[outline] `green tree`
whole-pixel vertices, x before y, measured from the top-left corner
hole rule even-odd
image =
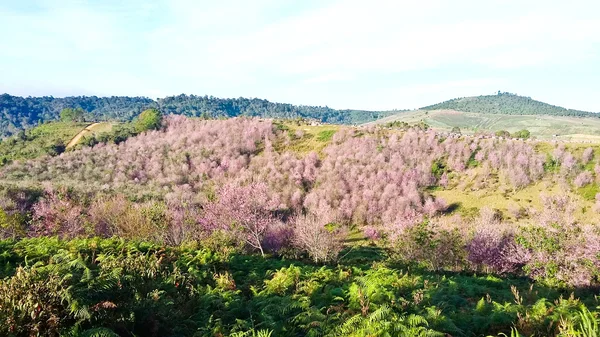
[[[72,108],[64,108],[60,113],[60,117],[61,121],[70,122],[81,122],[85,121],[84,117],[84,113],[83,109],[79,108],[74,109]]]
[[[500,130],[495,133],[495,134],[497,137],[501,137],[508,138],[510,137],[510,133],[508,131],[504,130]]]
[[[530,137],[530,133],[528,130],[524,129],[519,131],[518,131],[512,134],[512,137],[517,138],[519,138],[526,139]]]
[[[144,111],[138,116],[135,122],[135,128],[136,132],[140,133],[149,130],[155,130],[159,128],[161,124],[162,118],[162,114],[157,110],[152,108]]]
[[[460,134],[461,134],[461,131],[459,127],[457,126],[456,126],[452,128],[451,133]]]

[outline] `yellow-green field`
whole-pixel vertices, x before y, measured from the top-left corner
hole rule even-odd
[[[430,192],[434,195],[441,198],[448,204],[462,211],[465,211],[471,208],[476,209],[481,209],[486,207],[500,210],[507,219],[515,220],[509,212],[509,208],[517,208],[541,210],[542,206],[542,196],[549,196],[561,194],[569,195],[575,201],[578,206],[575,212],[575,216],[580,220],[587,223],[600,221],[600,215],[593,210],[594,205],[593,198],[590,200],[585,198],[581,195],[586,189],[580,189],[574,192],[561,188],[558,183],[549,179],[545,179],[537,183],[515,191],[510,190],[505,190],[493,183],[482,189],[474,190],[460,186],[453,186],[447,189],[442,189]],[[595,189],[592,193],[594,196],[597,189],[597,184],[591,184],[589,188]]]
[[[278,144],[278,150],[289,150],[296,153],[303,154],[308,153],[313,151],[322,154],[323,149],[329,144],[334,134],[343,127],[339,125],[332,125],[328,124],[324,125],[303,125],[290,122],[280,124],[283,128],[287,130],[289,136],[290,142]]]
[[[600,142],[600,118],[584,118],[542,115],[508,115],[471,113],[449,110],[435,110],[429,111],[418,110],[414,111],[403,112],[366,124],[370,125],[383,124],[395,121],[403,121],[411,124],[423,121],[436,130],[448,131],[455,127],[459,127],[463,133],[471,134],[478,132],[492,132],[500,130],[506,130],[512,133],[524,129],[530,130],[532,136],[542,139],[552,139],[587,142]]]

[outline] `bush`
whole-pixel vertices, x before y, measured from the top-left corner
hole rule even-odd
[[[337,260],[339,254],[343,248],[343,240],[347,234],[346,229],[337,224],[328,221],[326,217],[321,217],[311,214],[312,215],[301,216],[295,219],[294,224],[293,240],[297,247],[308,254],[311,259],[316,263],[320,263],[329,262]]]
[[[528,130],[524,129],[525,130],[521,130],[514,133],[512,135],[513,138],[527,139],[530,137],[530,133]]]
[[[418,263],[432,270],[448,269],[449,270],[461,270],[465,264],[466,260],[466,256],[464,247],[465,243],[462,238],[462,234],[456,229],[442,229],[436,224],[427,219],[417,224],[409,227],[396,239],[393,245],[393,249],[397,259],[405,263]]]
[[[162,115],[158,110],[154,109],[147,109],[138,116],[135,121],[135,129],[137,133],[141,133],[145,131],[152,130],[156,130],[160,128],[162,119]]]
[[[496,131],[495,134],[497,137],[510,138],[510,136],[511,136],[509,132],[505,130],[498,130],[500,131]]]
[[[587,185],[593,183],[594,179],[592,175],[589,171],[582,171],[574,180],[574,184],[579,188],[580,188]]]

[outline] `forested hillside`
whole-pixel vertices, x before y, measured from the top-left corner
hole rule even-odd
[[[169,115],[159,120],[150,109],[137,118],[133,128],[140,133],[119,142],[110,141],[67,151],[59,155],[16,160],[0,168],[0,295],[0,336],[351,336],[508,336],[542,336],[557,337],[598,336],[600,253],[600,145],[561,143],[441,134],[423,127],[356,127],[251,118],[203,119]]]
[[[57,120],[61,111],[66,108],[80,108],[87,112],[86,118],[90,120],[106,120],[110,119],[127,120],[132,118],[137,115],[146,107],[153,105],[154,101],[148,98],[140,97],[107,97],[83,96],[59,98],[55,98],[50,96],[42,97],[29,97],[25,98],[6,94],[0,95],[0,136],[4,137],[8,135],[14,134],[23,129],[32,127],[36,125],[40,122],[51,120]]]
[[[328,123],[351,124],[368,122],[395,113],[391,111],[385,112],[350,110],[338,110],[327,107],[313,106],[299,106],[288,104],[271,102],[263,99],[251,98],[218,98],[210,96],[181,95],[155,100],[143,97],[123,97],[117,96],[107,97],[85,96],[58,98],[50,97],[21,97],[4,94],[0,96],[0,137],[16,134],[19,130],[34,126],[43,121],[58,119],[61,110],[65,108],[80,108],[87,112],[86,119],[95,121],[104,120],[128,121],[145,109],[151,107],[158,108],[166,114],[178,114],[187,116],[224,117],[233,117],[242,115],[275,118],[304,118],[315,119]]]
[[[565,116],[588,117],[600,117],[598,114],[591,112],[569,109],[534,100],[529,97],[520,96],[515,94],[499,91],[497,95],[492,95],[458,98],[421,108],[421,110],[452,110],[468,112],[495,114],[526,115],[546,115]]]

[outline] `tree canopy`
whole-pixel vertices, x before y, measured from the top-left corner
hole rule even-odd
[[[64,108],[60,113],[60,117],[61,121],[68,122],[81,122],[85,121],[84,114],[85,113],[83,109],[79,108]]]
[[[135,125],[135,130],[139,133],[150,130],[155,130],[159,128],[161,124],[162,117],[161,113],[157,110],[153,108],[144,111],[136,118]]]

